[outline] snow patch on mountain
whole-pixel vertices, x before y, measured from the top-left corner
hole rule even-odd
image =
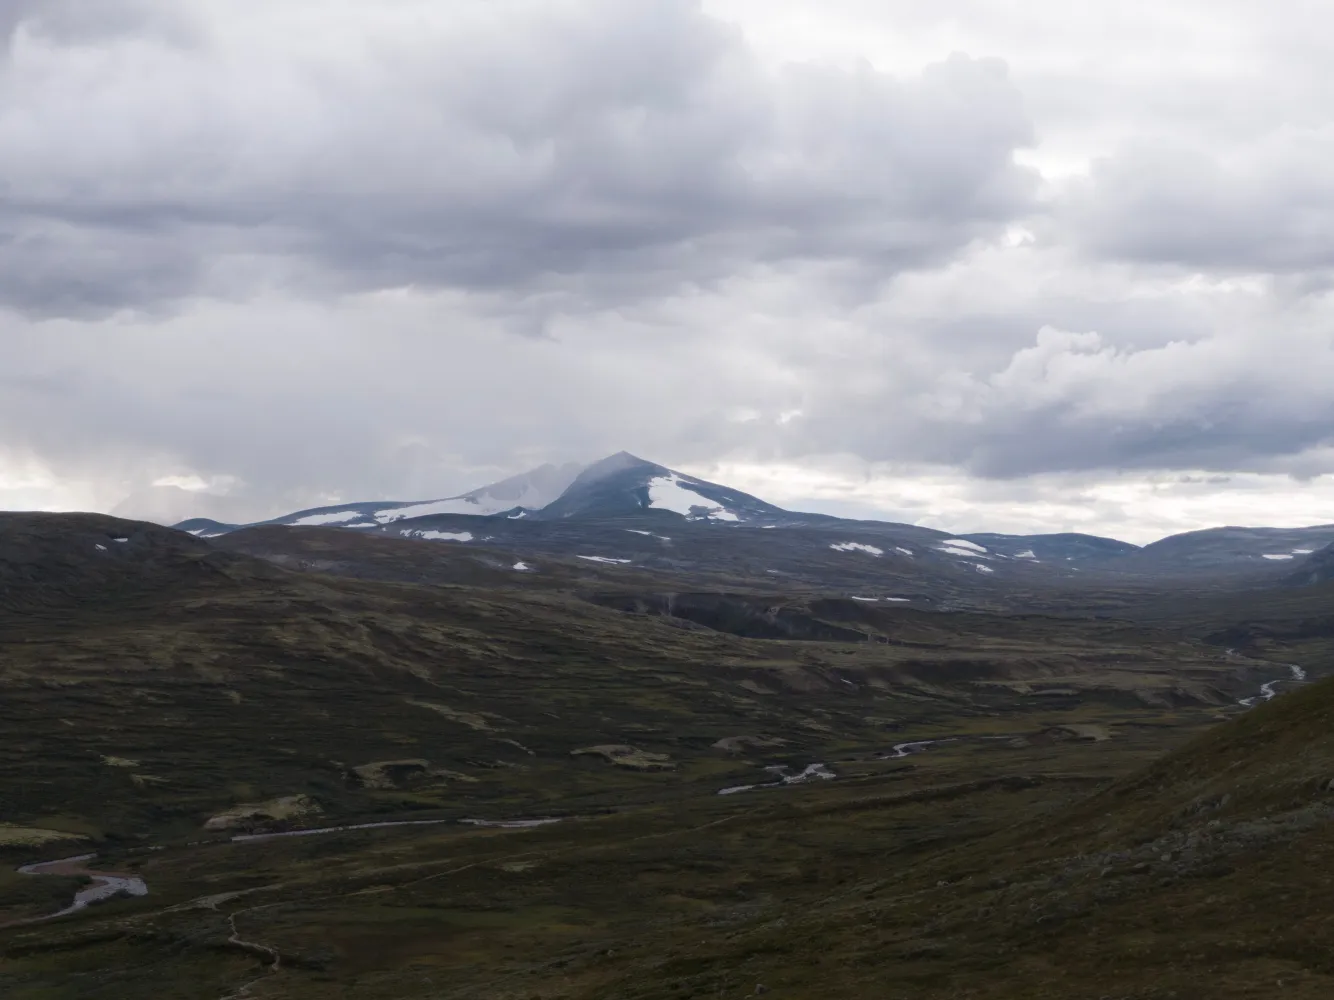
[[[290,522],[293,526],[313,526],[342,524],[349,521],[361,519],[363,515],[360,511],[354,510],[337,511],[308,515]]]
[[[883,556],[884,552],[883,550],[875,546],[867,544],[854,542],[843,542],[829,545],[830,550],[850,552],[857,551],[878,557]]]
[[[410,536],[422,539],[465,542],[471,542],[474,538],[471,532],[464,531],[460,532],[449,532],[430,530],[412,531]]]
[[[277,519],[274,523],[304,526],[326,525],[353,528],[372,528],[408,519],[437,515],[460,515],[489,516],[508,513],[511,518],[520,518],[553,502],[569,487],[582,467],[572,464],[564,466],[546,465],[461,495],[428,501],[364,503],[353,506],[322,508]]]
[[[974,565],[974,567],[978,572],[986,574],[991,574],[996,571],[991,567],[979,563]]]
[[[403,519],[444,514],[459,514],[488,515],[507,510],[517,505],[488,498],[489,502],[471,497],[458,497],[385,509],[375,512],[374,518],[383,525]]]
[[[946,540],[939,544],[938,548],[945,553],[958,556],[971,557],[988,554],[988,550],[984,547],[973,542],[963,539],[952,538]]]
[[[908,557],[915,557],[915,553],[911,550],[903,547],[895,547],[894,551]]]
[[[648,482],[649,507],[670,510],[687,517],[698,518],[697,510],[704,509],[703,517],[714,520],[735,522],[741,520],[737,515],[690,488],[689,483],[674,473],[664,476],[655,477]]]
[[[631,563],[631,559],[622,559],[609,557],[590,555],[578,555],[577,558],[604,564],[627,564]]]
[[[1288,553],[1283,553],[1279,554],[1265,554],[1261,557],[1268,560],[1273,560],[1277,561],[1288,560],[1295,558],[1294,554]]]
[[[1033,550],[1030,549],[1015,555],[1015,558],[1036,561],[1040,561]]]

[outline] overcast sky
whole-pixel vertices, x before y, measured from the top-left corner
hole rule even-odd
[[[153,484],[193,489],[200,511],[254,518],[339,500],[443,497],[546,461],[591,460],[621,449],[803,509],[913,521],[950,530],[1091,531],[1138,541],[1217,523],[1298,524],[1334,522],[1334,11],[1322,0],[1123,0],[1118,4],[988,0],[8,0],[0,6],[0,508],[140,510]]]

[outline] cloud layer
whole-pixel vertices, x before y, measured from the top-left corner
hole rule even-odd
[[[765,70],[736,29],[676,0],[647,2],[503,0],[454,10],[422,2],[348,6],[286,0],[237,16],[234,6],[199,4],[185,41],[149,31],[160,9],[142,0],[80,25],[67,4],[40,5],[12,31],[0,135],[6,156],[0,296],[14,308],[39,317],[149,307],[199,294],[246,295],[272,284],[314,295],[410,286],[566,296],[616,302],[712,282],[753,264],[808,259],[850,261],[885,274],[938,261],[1031,207],[1037,177],[1011,157],[1032,131],[1003,63],[954,55],[911,77],[812,65]]]
[[[16,0],[0,14],[0,506],[111,506],[158,481],[191,481],[257,516],[331,499],[445,495],[546,460],[590,459],[624,447],[691,469],[839,469],[846,495],[917,520],[976,508],[980,527],[1049,517],[1089,529],[1078,504],[1120,531],[1113,484],[1188,481],[1222,494],[1257,476],[1317,494],[1334,466],[1334,198],[1327,33],[1235,3],[1136,3],[1093,24],[1042,1],[1000,18],[997,5],[725,0],[494,0],[484,3],[172,0]],[[868,477],[911,477],[926,493],[861,489]],[[1266,492],[1255,518],[1283,516]]]

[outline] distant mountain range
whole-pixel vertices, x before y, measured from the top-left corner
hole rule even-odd
[[[734,488],[706,481],[622,452],[588,465],[547,465],[457,496],[421,501],[367,501],[308,509],[246,526],[197,517],[175,526],[205,539],[261,526],[334,527],[432,541],[485,543],[523,554],[550,553],[649,569],[705,570],[710,560],[728,566],[743,554],[747,574],[768,559],[764,573],[800,576],[818,549],[821,565],[831,552],[874,560],[895,579],[908,579],[927,562],[946,563],[966,573],[1029,580],[1089,571],[1158,577],[1253,573],[1294,582],[1323,579],[1334,556],[1320,551],[1334,544],[1334,524],[1295,529],[1225,527],[1176,535],[1142,547],[1114,539],[1075,533],[1024,535],[984,533],[957,535],[913,525],[789,511]],[[762,541],[748,528],[783,531],[782,543],[773,535]],[[1316,568],[1304,575],[1302,565],[1320,552]],[[831,569],[826,566],[817,582],[828,584]]]

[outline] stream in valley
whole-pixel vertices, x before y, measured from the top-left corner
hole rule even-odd
[[[25,865],[16,869],[21,875],[82,876],[91,879],[91,884],[77,892],[71,904],[58,912],[1,926],[10,926],[48,921],[80,911],[92,904],[123,895],[140,897],[148,894],[147,884],[141,876],[127,874],[100,872],[88,868],[86,864],[97,858],[94,853]],[[486,820],[480,819],[446,820],[392,821],[293,830],[270,833],[236,835],[230,838],[230,843],[253,843],[281,838],[304,837],[373,829],[430,826],[458,823],[479,828],[510,829],[529,829],[561,822],[562,818],[540,818],[523,820]]]
[[[69,858],[26,865],[17,869],[21,875],[86,876],[91,883],[78,891],[70,905],[56,913],[16,923],[33,923],[51,920],[78,912],[93,904],[121,895],[142,896],[149,894],[145,880],[137,875],[101,872],[86,867],[97,855],[89,854]],[[373,829],[432,826],[459,823],[480,828],[511,829],[533,828],[561,822],[560,817],[521,820],[484,820],[480,819],[391,821],[292,830],[269,833],[239,834],[229,838],[232,843],[252,843],[284,838],[306,837]],[[726,796],[759,789],[776,788],[838,777],[823,763],[814,763],[791,775],[788,765],[773,765],[765,768],[776,780],[723,788],[716,794]],[[1282,664],[1290,670],[1292,676],[1264,682],[1256,695],[1239,700],[1239,704],[1247,708],[1276,697],[1279,684],[1305,682],[1307,672],[1297,664]],[[882,760],[900,759],[920,753],[937,744],[957,741],[958,737],[941,739],[910,741],[897,744],[876,758]],[[1226,655],[1235,656],[1235,650],[1228,650]]]
[[[83,876],[91,879],[91,884],[78,891],[70,905],[56,913],[19,922],[24,923],[34,923],[58,918],[80,911],[92,904],[113,898],[118,895],[142,896],[147,895],[148,889],[144,879],[133,875],[99,872],[86,867],[87,862],[93,861],[96,855],[88,854],[52,861],[25,865],[16,870],[22,875],[32,875]]]
[[[717,791],[718,795],[731,795],[758,789],[777,788],[804,783],[814,780],[832,780],[837,778],[837,774],[829,770],[825,763],[816,763],[807,766],[802,772],[790,775],[786,774],[788,765],[775,765],[764,768],[765,771],[775,775],[779,780],[727,787]],[[904,758],[920,752],[935,744],[958,741],[957,737],[939,739],[904,742],[893,746],[889,752],[877,755],[872,759],[883,760]]]
[[[1304,682],[1307,678],[1306,671],[1301,666],[1294,664],[1283,664],[1291,671],[1292,677],[1287,679],[1282,678],[1262,684],[1257,695],[1238,700],[1238,704],[1248,708],[1253,707],[1258,701],[1269,701],[1277,695],[1276,685],[1286,682]],[[1233,650],[1229,650],[1230,655]]]

